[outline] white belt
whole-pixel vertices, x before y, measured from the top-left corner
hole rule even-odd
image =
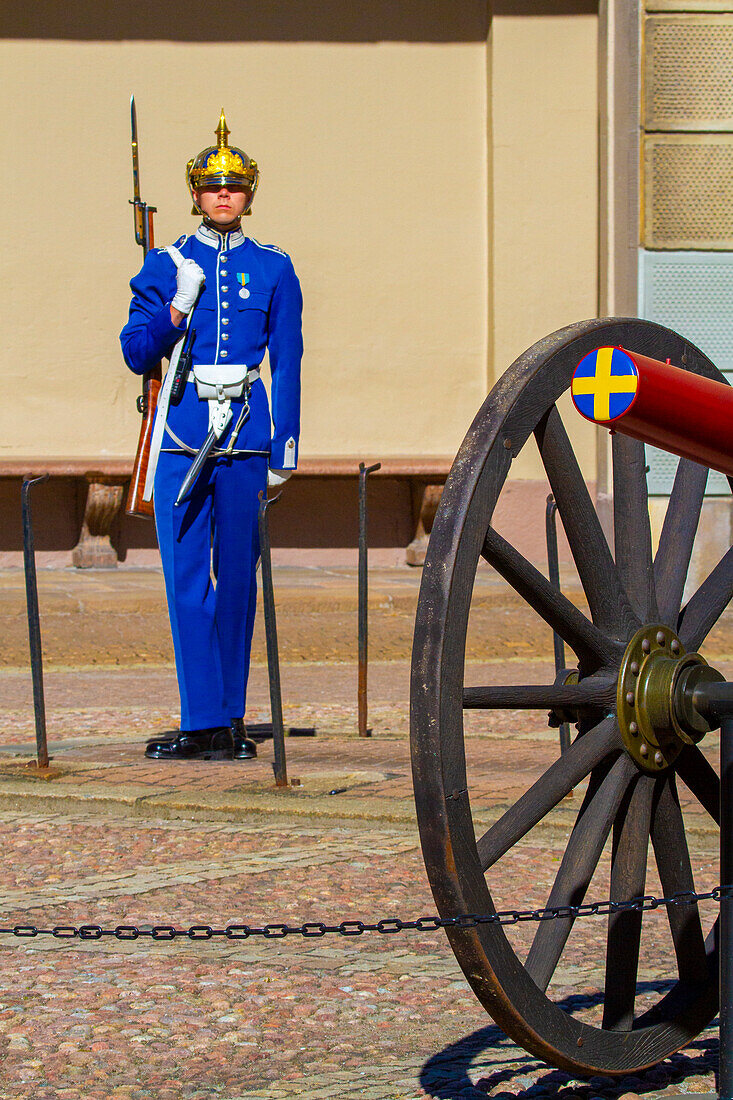
[[[245,377],[245,382],[251,385],[256,380],[260,378],[261,369],[259,366],[249,370]],[[195,382],[194,370],[192,369],[186,374],[186,382]]]

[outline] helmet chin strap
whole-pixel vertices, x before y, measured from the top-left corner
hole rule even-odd
[[[222,234],[230,232],[241,227],[241,215],[237,217],[231,222],[224,225],[217,224],[204,215],[203,220],[204,224],[209,228]]]

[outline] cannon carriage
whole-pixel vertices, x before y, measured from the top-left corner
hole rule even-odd
[[[601,345],[622,347],[721,383],[726,380],[708,358],[680,335],[652,322],[611,318],[572,325],[536,343],[501,377],[476,417],[455,459],[433,527],[418,604],[412,663],[411,732],[414,784],[422,847],[431,886],[441,917],[493,913],[505,856],[531,836],[573,790],[578,809],[545,906],[577,906],[587,898],[600,862],[607,862],[607,897],[619,902],[645,895],[649,862],[653,857],[664,897],[696,889],[678,791],[681,783],[713,821],[719,823],[719,778],[698,745],[711,726],[690,705],[692,682],[724,679],[698,652],[733,595],[733,550],[729,550],[694,594],[684,594],[708,473],[706,465],[681,457],[656,553],[652,553],[644,443],[616,432],[612,441],[614,503],[612,553],[557,407],[582,359]],[[552,980],[562,956],[568,959],[578,927],[572,915],[539,922],[527,952],[499,923],[447,929],[451,946],[473,990],[495,1021],[521,1046],[551,1064],[576,1073],[631,1074],[656,1063],[687,1044],[716,1016],[718,1001],[717,924],[705,929],[698,904],[667,907],[670,950],[656,961],[665,986],[652,998],[638,996],[642,912],[625,910],[607,917],[601,1008],[591,1017],[574,1014],[553,995]],[[576,658],[551,684],[467,685],[465,651],[474,579],[481,559],[489,563],[565,642]],[[535,710],[571,720],[578,729],[572,745],[484,832],[474,823],[463,717],[466,709],[490,711]],[[492,517],[513,460],[533,436],[567,537],[590,613],[565,598],[492,524]]]

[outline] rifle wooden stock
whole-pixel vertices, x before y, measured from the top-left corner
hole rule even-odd
[[[153,500],[143,501],[143,495],[149,462],[152,430],[156,405],[161,384],[161,369],[159,365],[143,376],[142,410],[143,416],[137,450],[125,509],[127,514],[144,518],[154,518]]]
[[[142,394],[138,401],[143,416],[125,511],[129,515],[145,518],[154,518],[153,502],[143,500],[143,495],[148,467],[154,415],[161,383],[161,368],[159,364],[151,371],[143,374]],[[138,195],[133,201],[135,218],[136,242],[142,245],[144,256],[154,246],[153,215],[156,209],[140,202]]]

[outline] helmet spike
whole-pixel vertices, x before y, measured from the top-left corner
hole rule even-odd
[[[218,148],[227,148],[227,139],[231,131],[227,127],[224,111],[224,108],[222,107],[221,113],[218,125],[215,131],[217,138],[217,142]]]
[[[258,184],[259,174],[257,164],[240,148],[228,145],[229,129],[227,125],[223,106],[215,133],[217,138],[217,145],[208,147],[189,161],[186,167],[186,179],[193,202],[193,213],[201,214],[195,193],[202,187],[216,185],[236,185],[245,189],[248,193],[247,205],[243,213],[248,213]]]

